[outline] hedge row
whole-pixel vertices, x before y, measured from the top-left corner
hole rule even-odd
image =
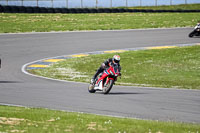
[[[113,9],[107,8],[97,8],[99,9],[93,8],[52,8],[38,7],[34,7],[16,6],[4,6],[0,5],[0,12],[5,13],[115,13],[132,12],[137,12],[154,13],[171,12],[200,12],[200,10],[151,10],[133,9],[123,9],[111,8]]]

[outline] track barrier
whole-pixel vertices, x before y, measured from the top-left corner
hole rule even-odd
[[[121,13],[130,12],[137,13],[135,12],[152,13],[164,13],[168,12],[173,13],[189,13],[200,12],[200,10],[154,10],[146,9],[148,10],[140,9],[135,9],[117,8],[53,8],[39,7],[35,7],[17,6],[4,6],[0,5],[0,13]]]

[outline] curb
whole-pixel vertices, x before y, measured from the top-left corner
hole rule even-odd
[[[115,53],[122,53],[128,51],[133,51],[144,50],[159,49],[163,49],[172,48],[188,46],[200,45],[200,43],[193,43],[191,44],[179,44],[167,46],[159,46],[147,47],[129,48],[113,50],[103,51],[98,51],[82,53],[75,54],[69,55],[65,55],[61,56],[53,57],[42,59],[28,63],[24,65],[23,65],[22,69],[21,69],[23,73],[34,76],[39,77],[45,78],[47,79],[51,79],[53,78],[48,78],[32,74],[28,72],[28,70],[39,69],[44,69],[57,62],[62,61],[66,59],[77,58],[92,55],[102,54]]]

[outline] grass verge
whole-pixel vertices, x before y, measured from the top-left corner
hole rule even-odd
[[[121,56],[122,78],[115,82],[119,85],[128,85],[154,87],[175,88],[196,89],[200,89],[200,45],[185,47],[180,47],[169,49],[164,49],[158,50],[156,49],[152,50],[130,51],[118,54]],[[39,75],[52,78],[66,80],[84,82],[89,82],[95,71],[100,65],[104,61],[108,58],[110,58],[115,54],[104,54],[102,55],[92,55],[84,57],[78,58],[67,59],[67,60],[56,63],[45,69],[30,70],[30,72]]]
[[[61,31],[68,31],[91,30],[111,30],[128,29],[149,28],[184,27],[194,27],[199,19],[199,13],[116,13],[112,14],[112,13],[108,14],[104,13],[98,14],[18,14],[0,13],[0,33],[8,33],[31,32],[38,32]]]
[[[88,133],[92,132],[99,133],[103,132],[110,133],[150,133],[189,133],[196,133],[200,132],[200,124],[191,124],[171,122],[163,122],[153,121],[137,120],[125,118],[120,118],[101,116],[79,113],[75,113],[59,111],[36,108],[13,107],[7,106],[0,106],[0,132],[15,132],[24,133],[49,132],[47,133],[53,132],[57,132],[61,133],[63,132]]]

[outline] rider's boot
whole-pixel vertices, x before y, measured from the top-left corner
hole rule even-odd
[[[94,78],[91,79],[91,84],[95,84],[95,82],[96,82]]]
[[[91,84],[95,84],[96,82],[97,75],[100,73],[97,71],[91,80]]]
[[[91,84],[95,84],[96,82],[97,76],[101,73],[102,73],[104,69],[100,67],[96,72],[92,79],[91,80]]]

